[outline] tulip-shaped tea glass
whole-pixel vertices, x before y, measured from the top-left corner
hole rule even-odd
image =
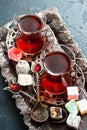
[[[67,77],[64,75],[69,75],[67,74],[71,71],[72,67],[72,61],[74,61],[74,59],[71,59],[69,55],[68,57],[68,53],[67,55],[66,52],[62,51],[52,51],[54,52],[50,52],[45,56],[43,64],[44,66],[45,71],[42,75],[41,80],[41,85],[45,90],[46,91],[51,95],[60,95],[66,93],[67,87],[68,85],[69,87],[69,85],[65,77]],[[67,49],[69,48],[65,46],[61,46],[62,50],[65,47]],[[69,50],[70,52],[70,49]]]
[[[46,26],[45,19],[45,15],[41,12],[42,11],[36,8],[29,8],[28,6],[28,10],[25,6],[25,10],[24,8],[22,9],[21,9],[17,12],[19,13],[15,15],[14,19],[14,23],[17,25],[18,29],[18,35],[16,39],[16,44],[17,48],[24,52],[25,53],[29,55],[33,55],[38,53],[39,52],[40,52],[44,45],[45,41],[45,39],[46,39],[44,35],[42,37],[42,33],[41,33],[43,28]],[[24,9],[25,12],[23,12],[23,9]]]

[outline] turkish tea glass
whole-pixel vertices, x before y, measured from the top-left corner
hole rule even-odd
[[[41,85],[45,90],[47,92],[51,95],[60,95],[66,93],[67,87],[68,85],[69,87],[69,84],[66,79],[65,76],[66,78],[65,74],[66,75],[70,76],[67,74],[69,74],[72,68],[72,64],[74,66],[72,63],[73,60],[73,64],[75,59],[74,58],[73,52],[65,46],[64,46],[60,47],[63,49],[65,47],[67,49],[68,49],[69,52],[72,53],[72,57],[73,56],[71,60],[71,57],[64,51],[57,51],[49,52],[45,57],[43,63],[44,68],[45,72],[42,74],[41,81]]]
[[[42,35],[42,31],[44,27],[45,29],[46,25],[45,19],[45,14],[41,12],[41,10],[37,8],[29,8],[29,6],[27,10],[27,8],[20,9],[20,11],[18,11],[18,15],[17,13],[14,18],[14,22],[17,26],[18,30],[18,35],[16,39],[16,44],[17,48],[24,52],[25,53],[29,55],[34,55],[41,51],[45,43],[46,37],[45,39],[45,35]]]

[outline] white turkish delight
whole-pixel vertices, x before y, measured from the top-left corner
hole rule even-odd
[[[30,66],[28,62],[24,60],[19,60],[16,66],[16,70],[17,74],[28,74],[30,70]]]
[[[77,105],[81,114],[82,115],[87,114],[87,101],[84,97],[84,99],[82,99],[78,101],[77,100]]]
[[[18,84],[22,86],[26,86],[31,85],[34,83],[32,76],[29,74],[18,74]]]
[[[78,130],[81,120],[81,117],[73,114],[69,114],[68,119],[67,117],[66,123],[68,126],[73,128],[77,130]]]

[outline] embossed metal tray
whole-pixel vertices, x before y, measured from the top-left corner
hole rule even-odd
[[[63,22],[56,8],[51,8],[44,11],[47,17],[47,24],[49,25],[48,29],[50,26],[49,32],[51,31],[51,32],[54,31],[50,35],[57,38],[59,44],[57,45],[60,47],[59,45],[62,44],[68,46],[75,54],[76,60],[76,64],[74,70],[76,77],[75,77],[72,85],[77,85],[79,88],[80,96],[79,98],[81,99],[85,97],[83,93],[80,88],[83,88],[85,91],[85,85],[87,82],[87,61],[84,55],[83,55],[78,47],[77,43],[75,42],[70,33],[63,23]],[[51,122],[50,118],[45,122],[41,124],[38,124],[33,121],[30,117],[30,113],[31,109],[35,102],[34,102],[26,96],[25,96],[22,94],[13,94],[13,98],[15,98],[16,104],[16,106],[20,109],[20,113],[23,114],[23,118],[24,122],[29,128],[29,130],[67,130],[69,129],[66,124],[65,122],[59,125],[56,124]],[[8,47],[14,46],[15,39],[14,41],[14,39],[16,35],[16,33],[13,33],[17,31],[16,28],[13,28],[9,26],[13,24],[10,21],[9,23],[4,26],[4,27],[0,29],[2,36],[1,35],[0,53],[0,63],[2,75],[3,75],[9,83],[10,79],[9,77],[14,77],[14,74],[10,67],[8,67],[13,65],[13,63],[8,63],[9,60],[6,52],[10,48]],[[64,104],[59,104],[55,98],[50,102],[48,97],[44,96],[44,92],[43,90],[41,97],[41,98],[43,102],[44,100],[48,107],[48,104],[57,105],[62,105],[62,108]],[[87,129],[86,127],[87,115],[85,115],[82,117],[82,121],[80,125],[79,130],[85,130]],[[27,88],[24,92],[29,93],[31,90],[31,96],[35,97],[36,95],[34,89]],[[49,40],[50,46],[48,47],[51,47],[51,42],[56,38]],[[47,33],[47,38],[49,35],[50,34],[49,33]],[[52,103],[54,102],[51,102],[55,100],[55,104]],[[56,41],[54,41],[56,45],[57,41]],[[53,30],[50,30],[51,29]]]

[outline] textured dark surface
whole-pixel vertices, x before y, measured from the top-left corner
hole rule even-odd
[[[79,47],[85,55],[87,58],[87,44],[86,46],[87,40],[87,0],[53,0],[43,0],[45,1],[39,0],[28,0],[30,1],[24,0],[17,0],[19,1],[11,0],[0,0],[0,26],[2,26],[6,23],[12,19],[18,7],[20,7],[24,5],[26,6],[27,5],[32,6],[36,6],[42,9],[46,9],[53,6],[58,7],[59,11],[60,14],[70,31],[74,37],[74,38],[78,43]],[[8,92],[2,90],[5,85],[6,87],[5,81],[4,83],[4,79],[0,74],[0,130],[27,130],[27,128],[24,124],[22,118],[22,116],[20,116],[19,110],[16,108],[14,100],[12,99],[12,95]],[[61,128],[59,129],[61,130]],[[85,130],[84,128],[83,130]]]

